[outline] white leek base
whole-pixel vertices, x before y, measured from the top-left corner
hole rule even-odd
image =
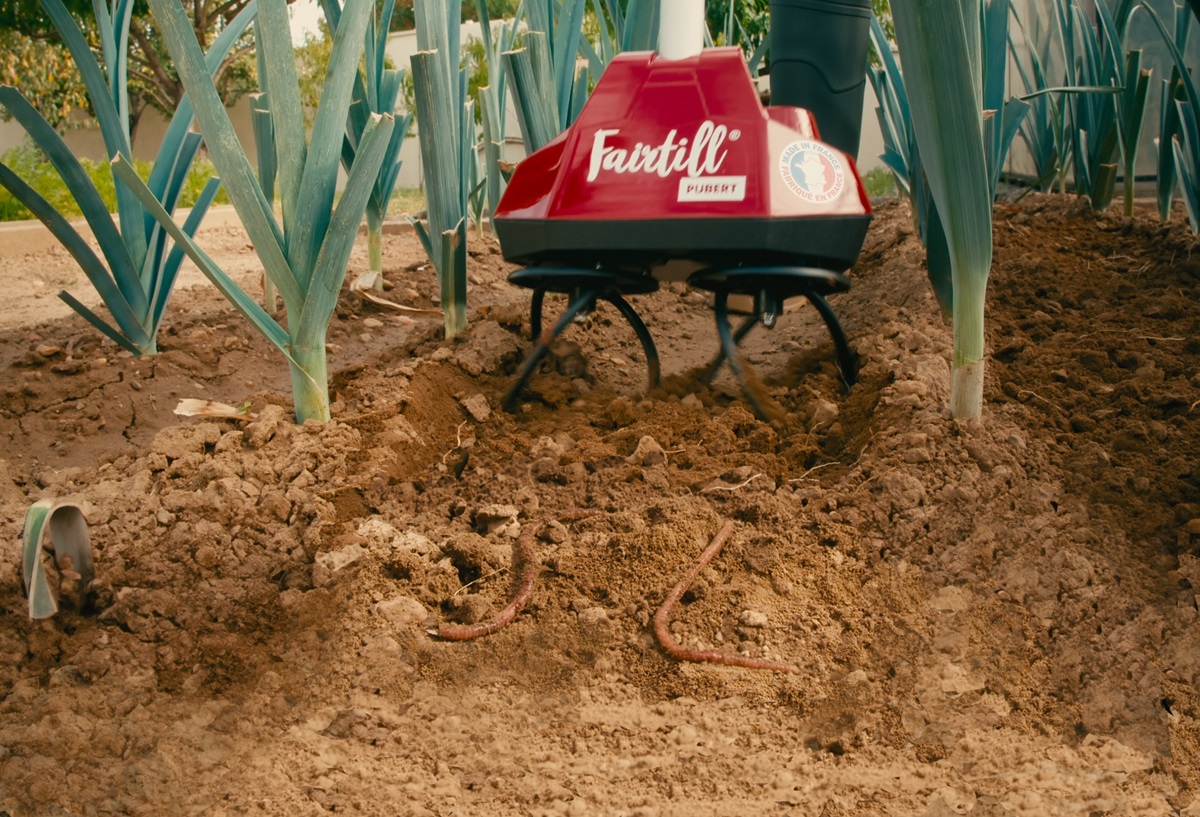
[[[984,359],[960,366],[953,370],[952,375],[950,404],[952,416],[957,419],[967,419],[980,417],[982,410],[982,399],[985,365]]]

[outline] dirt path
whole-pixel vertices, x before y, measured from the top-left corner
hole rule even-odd
[[[491,242],[472,245],[472,326],[464,338],[444,343],[435,324],[409,322],[345,294],[331,330],[335,421],[295,426],[281,360],[203,286],[180,292],[155,360],[124,358],[76,318],[33,314],[1,333],[0,572],[0,809],[12,814],[497,815],[1200,815],[1200,642],[1195,587],[1200,585],[1200,273],[1184,223],[1097,216],[1070,199],[1034,196],[998,212],[989,317],[990,366],[983,423],[946,419],[951,336],[923,280],[920,249],[903,205],[881,206],[849,292],[832,300],[862,361],[859,384],[843,393],[820,320],[804,307],[746,341],[747,355],[791,420],[784,430],[756,421],[725,377],[705,389],[691,375],[717,348],[705,296],[676,285],[636,301],[661,349],[666,385],[643,398],[641,350],[626,324],[603,308],[577,328],[514,416],[495,410],[527,343],[527,296],[503,283],[506,268]],[[99,580],[85,611],[34,624],[26,620],[17,564],[21,517],[34,499],[67,496],[88,505]],[[601,510],[599,517],[547,528],[535,547],[543,566],[530,606],[506,630],[475,642],[449,643],[427,633],[439,620],[480,621],[502,608],[512,585],[511,547],[527,526],[574,508]],[[656,646],[650,622],[666,594],[728,519],[734,534],[675,611],[670,630],[681,644],[790,662],[797,675],[677,663]],[[385,241],[387,275],[397,300],[427,306],[436,289],[412,236]],[[253,422],[179,420],[170,413],[180,396],[252,403]],[[0,275],[68,276],[64,258],[39,252],[0,268]],[[252,275],[249,250],[228,232],[219,259]]]

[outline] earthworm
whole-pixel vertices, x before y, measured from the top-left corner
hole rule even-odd
[[[717,555],[733,531],[733,521],[727,521],[703,552],[698,561],[681,581],[677,583],[653,618],[654,632],[664,650],[678,660],[686,662],[702,662],[787,673],[799,674],[799,669],[791,665],[766,659],[759,659],[737,654],[730,654],[714,650],[688,650],[680,646],[670,633],[668,625],[672,610],[708,563]]]
[[[440,638],[456,641],[464,641],[495,633],[513,621],[530,601],[539,572],[540,564],[536,558],[534,543],[537,536],[545,526],[554,521],[569,522],[596,516],[605,512],[598,510],[572,510],[546,519],[539,523],[529,526],[519,537],[513,547],[517,589],[509,602],[499,613],[487,620],[467,625],[440,623],[436,633]]]

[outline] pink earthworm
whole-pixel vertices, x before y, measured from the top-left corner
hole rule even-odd
[[[698,561],[681,581],[677,583],[653,618],[654,632],[663,649],[671,656],[680,661],[718,664],[786,673],[799,674],[798,667],[780,662],[711,650],[686,650],[674,639],[669,630],[669,621],[672,610],[708,563],[717,555],[733,531],[733,521],[727,521],[701,555]]]
[[[601,515],[603,510],[572,510],[546,519],[539,523],[529,526],[518,538],[513,547],[514,555],[514,565],[517,570],[517,588],[509,603],[493,617],[484,621],[465,625],[446,623],[440,623],[436,633],[440,638],[456,641],[465,641],[494,633],[511,623],[530,601],[541,566],[535,555],[534,544],[537,536],[545,526],[555,521],[570,522]]]

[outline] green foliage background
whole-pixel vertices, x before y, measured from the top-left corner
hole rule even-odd
[[[81,79],[62,46],[56,31],[37,0],[0,0],[0,83],[17,86],[52,125],[61,131],[71,123],[86,123],[89,108]],[[171,117],[184,92],[144,0],[136,0],[130,25],[129,86],[132,130],[136,130],[137,118],[149,106]],[[252,27],[227,57],[215,83],[226,104],[232,104],[242,96],[257,89]],[[184,4],[195,28],[198,40],[206,47],[233,17],[244,8],[249,0],[189,0]],[[95,31],[96,24],[91,0],[63,0],[66,7],[89,35]]]
[[[51,126],[61,133],[72,126],[80,126],[88,123],[89,104],[85,88],[73,58],[65,47],[56,43],[38,40],[18,31],[0,29],[0,83],[18,87],[30,102],[43,116]],[[12,115],[0,108],[0,120],[9,121]]]
[[[81,211],[56,170],[36,147],[26,144],[7,151],[0,159],[31,186],[57,210],[65,216],[81,216]],[[208,179],[216,173],[208,159],[200,157],[193,164],[181,193],[179,206],[184,209],[193,205]],[[82,159],[81,163],[110,210],[115,212],[116,206],[113,177],[109,164]],[[0,187],[0,221],[33,219],[33,215],[6,189]],[[150,162],[136,161],[135,166],[143,180],[148,179],[152,166]],[[228,199],[223,189],[217,194],[216,203],[228,203]]]

